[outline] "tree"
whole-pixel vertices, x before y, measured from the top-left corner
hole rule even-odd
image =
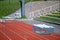
[[[5,0],[0,0],[0,1],[4,1]]]
[[[43,0],[46,1],[48,0]]]

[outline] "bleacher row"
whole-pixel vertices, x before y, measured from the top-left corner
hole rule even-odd
[[[27,17],[28,18],[35,18],[42,15],[53,12],[59,10],[60,10],[60,6],[59,8],[60,4],[60,2],[58,1],[45,1],[47,2],[41,1],[42,2],[38,1],[40,2],[36,1],[38,2],[31,2],[26,4],[25,7],[25,14]]]
[[[32,25],[21,22],[12,20],[13,21],[6,21],[5,24],[4,24],[0,22],[0,40],[60,40],[60,34],[54,33],[51,35],[41,35],[34,32],[33,32],[32,28],[34,27]]]

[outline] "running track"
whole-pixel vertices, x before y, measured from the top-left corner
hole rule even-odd
[[[4,23],[0,23],[0,40],[60,40],[60,34],[54,33],[51,35],[42,35],[34,33],[32,29],[34,27],[32,25],[28,24],[18,21],[7,21]]]

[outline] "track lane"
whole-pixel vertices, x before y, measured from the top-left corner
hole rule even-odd
[[[38,38],[40,38],[40,36],[42,37],[41,38],[45,40],[50,40],[43,37],[40,35]],[[33,34],[31,35],[35,35],[36,38],[37,36],[37,35],[27,31],[27,32]],[[24,29],[20,28],[20,29],[26,31]],[[16,25],[15,24],[15,26],[16,26]],[[20,24],[20,26],[21,26],[21,25]],[[18,26],[17,25],[17,27],[18,27]],[[22,25],[22,27],[23,27],[23,26]]]
[[[57,36],[52,35],[54,36],[50,36],[46,37],[52,39],[53,38],[55,40],[60,40],[60,35],[59,37]],[[29,26],[29,25],[25,23],[25,24],[27,26],[25,28]],[[23,25],[24,23],[19,24],[23,26],[25,26]],[[30,29],[29,27],[28,29]],[[50,38],[50,37],[51,37],[52,38]]]
[[[23,31],[23,29],[17,28],[17,26],[13,24],[15,26],[14,28],[11,24],[6,26],[11,26],[9,28],[14,31],[17,32],[21,31],[22,32],[26,33],[27,37],[28,35],[28,40],[30,38],[30,40],[31,40],[31,38],[35,40],[36,38],[36,40],[40,40],[40,38],[38,38],[31,34],[26,31]],[[20,25],[20,27],[21,27],[21,26]],[[21,36],[21,35],[20,34],[20,36]],[[30,36],[31,37],[29,37],[29,36]]]
[[[6,27],[0,28],[0,32],[1,31],[11,38],[11,40],[18,40],[16,39],[20,40],[24,40],[24,38],[23,38],[12,31],[8,28],[6,28],[7,26]],[[4,26],[5,26],[5,25],[4,24]]]
[[[51,36],[46,35],[48,36],[45,35],[41,35],[37,34],[32,31],[33,26],[22,22],[16,21],[7,21],[5,25],[3,25],[8,27],[4,27],[16,35],[18,36],[18,35],[24,38],[23,40],[56,40],[60,40],[60,35],[58,34],[54,34]],[[1,24],[0,29],[2,29],[3,28]],[[17,33],[18,34],[16,34],[16,33]],[[20,38],[20,37],[19,36],[19,38]],[[53,38],[54,39],[52,39],[52,38]]]
[[[0,30],[0,40],[9,40],[11,39],[6,36],[8,35],[6,35],[2,32]]]
[[[7,36],[9,35],[6,35],[3,31],[2,33],[1,28],[2,30],[4,25],[1,23],[0,24],[0,40],[10,40],[11,38]]]

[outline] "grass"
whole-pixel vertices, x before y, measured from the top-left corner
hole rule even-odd
[[[26,16],[22,16],[21,19],[27,19],[27,17]]]
[[[9,0],[11,1],[7,0],[3,0],[5,1],[0,1],[0,18],[2,18],[4,16],[8,15],[12,13],[18,9],[19,9],[20,5],[19,1],[17,0]]]
[[[39,21],[43,21],[52,23],[59,24],[60,24],[60,13],[56,12],[57,13],[47,14],[48,15],[38,17],[38,19],[35,20],[38,20],[39,19]]]
[[[60,12],[55,12],[52,14],[60,14]]]
[[[2,0],[4,1],[0,1],[0,18],[3,18],[1,17],[6,16],[14,12],[20,8],[21,7],[20,0]],[[42,1],[40,0],[25,0],[25,3],[32,1]]]
[[[40,17],[41,20],[49,22],[54,23],[60,24],[60,19],[59,18],[51,17]]]
[[[60,18],[60,14],[53,14],[49,15],[45,15],[48,16],[53,17]]]

